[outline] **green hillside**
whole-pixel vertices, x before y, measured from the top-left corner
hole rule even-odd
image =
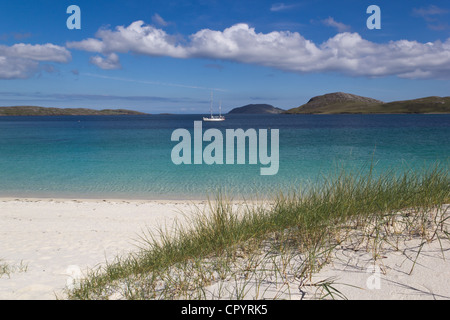
[[[375,99],[339,92],[337,93],[332,93],[312,98],[309,102],[296,108],[290,109],[285,113],[296,114],[341,114],[345,113],[358,114],[379,114],[402,113],[450,113],[450,97],[429,97],[412,100],[397,101],[386,103]]]

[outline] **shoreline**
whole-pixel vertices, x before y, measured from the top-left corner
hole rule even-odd
[[[123,203],[163,203],[196,202],[208,202],[208,198],[202,199],[163,199],[144,199],[122,198],[104,198],[100,197],[92,198],[57,197],[48,197],[50,198],[42,197],[0,197],[0,202],[22,201],[27,202],[52,202],[56,203],[65,202],[73,202],[77,203],[81,202],[96,203],[108,202]]]
[[[42,195],[26,195],[12,196],[8,195],[6,196],[0,196],[0,201],[26,200],[35,201],[83,201],[90,202],[113,201],[118,202],[122,201],[143,202],[157,202],[198,201],[208,201],[208,196],[188,197],[179,196],[169,197],[143,197],[111,196],[107,196],[95,195],[91,197],[84,195],[77,195],[73,196],[65,195],[50,196]]]

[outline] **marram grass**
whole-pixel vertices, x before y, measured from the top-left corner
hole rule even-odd
[[[302,285],[329,260],[332,249],[358,234],[358,246],[364,246],[377,259],[379,252],[386,243],[396,246],[391,236],[418,237],[426,241],[450,236],[444,226],[447,221],[447,212],[442,212],[443,205],[450,203],[450,183],[448,166],[435,166],[419,171],[411,170],[398,175],[391,172],[374,175],[372,171],[357,174],[341,171],[325,181],[311,186],[304,192],[278,193],[273,199],[256,204],[251,202],[238,206],[224,195],[220,193],[214,201],[210,201],[210,212],[205,213],[200,210],[197,215],[189,217],[187,225],[178,225],[172,230],[161,229],[157,235],[143,234],[140,251],[94,270],[73,290],[67,292],[68,299],[108,299],[112,298],[129,299],[209,299],[213,298],[240,299],[250,296],[256,299],[290,297],[290,286],[284,286],[279,296],[270,294],[267,288],[268,281],[286,283],[296,278]],[[321,297],[342,298],[342,294],[333,288],[332,281],[323,281],[315,285],[320,289]],[[212,284],[217,284],[212,295],[209,289]]]

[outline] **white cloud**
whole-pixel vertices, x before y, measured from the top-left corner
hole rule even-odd
[[[102,69],[109,70],[115,69],[119,69],[122,67],[121,66],[118,55],[114,53],[110,53],[106,58],[104,58],[100,56],[95,56],[90,58],[90,62],[95,65]]]
[[[40,62],[47,62],[66,63],[71,60],[71,54],[66,48],[51,44],[35,45],[19,43],[11,46],[0,45],[0,79],[9,79],[28,78],[37,72],[40,66]],[[45,69],[50,70],[48,66]]]
[[[329,18],[322,20],[322,22],[324,25],[336,28],[338,31],[339,32],[343,32],[350,31],[351,27],[340,22],[335,21],[334,18],[330,17]]]
[[[363,39],[358,33],[342,32],[320,44],[306,39],[298,32],[278,31],[267,33],[257,33],[255,29],[246,24],[236,24],[222,31],[203,29],[185,39],[180,39],[152,26],[146,25],[140,20],[127,27],[120,26],[113,30],[99,30],[96,35],[97,39],[88,39],[78,42],[67,43],[67,47],[110,55],[114,52],[123,53],[130,53],[152,56],[166,56],[176,58],[195,58],[216,59],[260,65],[298,73],[336,72],[353,76],[366,76],[370,77],[393,76],[408,78],[448,78],[450,74],[450,38],[444,42],[420,43],[416,41],[402,40],[385,43],[376,43]]]
[[[144,21],[136,21],[126,28],[122,26],[118,26],[115,31],[101,29],[96,33],[96,37],[102,40],[90,38],[79,42],[71,42],[67,43],[67,47],[93,52],[97,52],[107,54],[114,52],[124,53],[131,52],[139,54],[154,56],[161,56],[166,55],[181,58],[185,57],[185,52],[184,48],[176,44],[178,38],[169,35],[164,31],[149,25],[144,25]]]
[[[0,56],[9,57],[20,58],[27,59],[35,61],[41,61],[65,63],[71,60],[71,55],[69,51],[63,47],[51,44],[39,45],[40,44],[34,45],[20,43],[9,47],[7,46],[0,45]]]
[[[69,48],[73,48],[86,51],[93,52],[103,52],[105,48],[105,46],[103,41],[97,39],[89,38],[90,39],[83,40],[79,42],[70,42],[65,45]],[[99,32],[95,35],[99,37]]]
[[[38,67],[38,63],[34,61],[24,59],[16,58],[5,57],[0,55],[0,79],[22,79],[27,78],[37,71]]]

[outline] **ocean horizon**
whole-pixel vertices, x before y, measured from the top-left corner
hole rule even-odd
[[[259,169],[265,165],[248,163],[248,153],[246,164],[205,164],[177,165],[172,162],[171,151],[178,142],[170,141],[173,131],[181,128],[193,131],[195,121],[201,121],[203,115],[175,114],[171,115],[100,116],[44,116],[0,117],[0,197],[58,198],[97,199],[203,199],[216,196],[219,191],[234,197],[271,197],[282,191],[303,190],[312,182],[319,181],[342,169],[351,172],[368,170],[372,167],[375,173],[390,170],[395,173],[405,170],[414,170],[435,164],[447,166],[450,153],[450,115],[418,114],[360,115],[227,115],[227,120],[219,123],[203,123],[203,130],[215,128],[223,132],[227,129],[279,129],[279,169],[276,175],[262,176]],[[203,148],[209,143],[203,142]]]

